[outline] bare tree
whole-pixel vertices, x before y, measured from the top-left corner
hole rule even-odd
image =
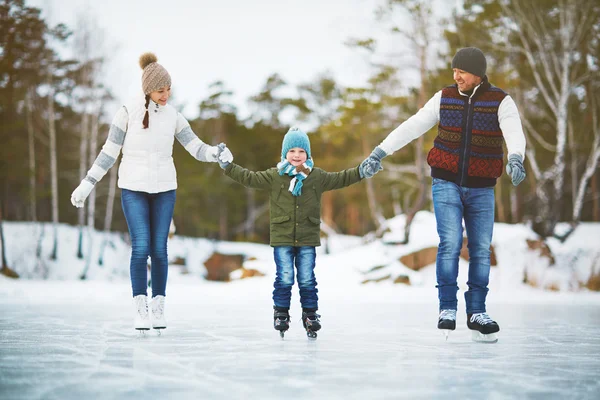
[[[436,41],[432,27],[442,23],[436,19],[433,10],[435,3],[421,0],[387,0],[385,5],[379,8],[376,12],[377,19],[389,24],[390,32],[395,36],[399,36],[401,40],[395,42],[399,50],[387,55],[386,59],[394,59],[396,64],[398,59],[403,63],[406,69],[417,68],[420,82],[417,97],[417,109],[424,106],[429,90],[427,83],[429,71],[432,67],[430,59],[431,50]],[[386,163],[386,169],[390,172],[389,177],[397,178],[401,177],[403,181],[407,181],[402,173],[414,174],[415,191],[409,189],[411,202],[404,205],[406,216],[404,243],[409,242],[411,224],[417,212],[423,209],[428,198],[428,178],[424,146],[424,136],[422,135],[413,142],[415,158],[415,163],[411,167],[404,165],[396,166]],[[376,41],[371,39],[350,42],[352,46],[360,47],[374,53]],[[404,116],[405,111],[396,114],[396,126],[398,120],[408,118],[408,115]],[[407,54],[413,54],[417,57],[409,61],[405,60]],[[367,184],[368,197],[370,198],[368,185]],[[407,52],[407,47],[413,50]]]
[[[56,136],[55,115],[54,102],[53,73],[53,69],[49,66],[47,75],[48,85],[48,122],[49,136],[50,168],[51,182],[52,204],[52,222],[54,238],[53,239],[53,247],[51,255],[52,260],[57,260],[58,242],[58,225],[59,221],[58,198],[58,172],[57,165],[56,142]]]
[[[555,18],[546,18],[545,14],[541,13],[536,3],[522,0],[509,2],[499,1],[505,18],[502,19],[505,31],[516,35],[521,43],[500,48],[509,51],[515,51],[523,56],[532,73],[536,91],[549,111],[555,128],[556,145],[551,145],[555,156],[550,167],[542,167],[535,153],[535,146],[528,146],[527,158],[537,182],[536,194],[540,203],[537,225],[537,231],[544,237],[552,235],[560,214],[561,201],[564,191],[565,158],[567,147],[569,112],[569,100],[576,88],[595,76],[586,70],[575,68],[575,62],[582,44],[593,25],[598,23],[598,12],[594,1],[559,0],[558,5],[550,11]],[[545,142],[535,128],[533,123],[527,120],[527,115],[522,115],[528,138],[538,139],[539,144]],[[592,149],[591,154],[593,160],[596,149]],[[557,27],[552,26],[552,21],[556,21]],[[587,186],[589,176],[584,180]]]
[[[82,117],[80,132],[81,136],[79,152],[80,161],[79,166],[79,177],[80,181],[84,179],[87,171],[88,163],[87,152],[89,132],[89,114],[84,111]],[[77,256],[79,259],[83,259],[83,228],[85,220],[85,207],[78,208],[78,220],[79,234]]]
[[[33,102],[32,98],[34,95],[34,89],[28,88],[25,100],[27,129],[28,133],[29,174],[30,182],[30,220],[37,223],[36,188],[35,148],[35,135],[33,121]]]
[[[579,184],[576,192],[577,194],[574,201],[572,218],[574,222],[579,222],[581,215],[585,193],[589,182],[593,177],[595,172],[597,169],[600,158],[600,140],[599,109],[599,105],[597,99],[597,93],[591,93],[592,124],[591,129],[594,140],[588,158],[585,169],[579,180]]]
[[[111,229],[112,222],[113,216],[114,202],[116,195],[117,181],[118,161],[109,172],[109,190],[107,198],[106,210],[104,224],[104,237],[100,248],[98,265],[103,265],[103,261],[104,251],[106,246],[109,242],[108,235]]]
[[[1,264],[0,273],[6,276],[14,278],[19,278],[18,274],[8,267],[7,263],[6,254],[6,247],[4,237],[3,225],[2,212],[2,204],[0,204],[0,242]]]

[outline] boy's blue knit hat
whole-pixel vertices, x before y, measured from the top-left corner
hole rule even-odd
[[[307,134],[296,127],[291,127],[288,131],[284,137],[282,145],[282,150],[281,157],[284,161],[289,150],[296,147],[301,148],[305,150],[307,154],[307,159],[311,159],[310,142],[309,138]]]

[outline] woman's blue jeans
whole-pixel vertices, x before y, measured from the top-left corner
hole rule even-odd
[[[276,265],[276,278],[274,284],[273,299],[275,307],[286,308],[290,308],[291,292],[294,282],[294,263],[296,267],[298,284],[300,293],[300,300],[303,308],[314,309],[318,309],[317,283],[314,272],[316,257],[316,248],[312,246],[293,247],[295,246],[276,246],[274,249],[274,258]]]
[[[432,189],[433,201],[438,233],[440,240],[436,262],[437,284],[440,310],[447,309],[457,310],[457,282],[460,250],[463,242],[463,218],[465,223],[469,253],[468,290],[465,294],[466,308],[467,314],[486,312],[485,302],[488,289],[490,266],[490,249],[493,231],[494,219],[494,188],[473,188],[461,187],[450,181],[434,178]]]
[[[130,264],[130,271],[133,296],[142,295],[147,295],[147,264],[148,256],[151,256],[151,275],[152,297],[159,295],[165,296],[168,268],[167,241],[176,198],[175,190],[152,194],[122,189],[122,205],[131,238],[132,250]]]

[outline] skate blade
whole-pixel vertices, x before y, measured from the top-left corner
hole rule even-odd
[[[472,339],[474,342],[487,343],[494,343],[498,342],[498,337],[496,333],[487,334],[483,334],[478,331],[473,330],[472,333]]]
[[[448,329],[441,329],[442,333],[444,336],[446,341],[447,341],[449,336],[452,331]]]
[[[146,332],[149,332],[149,329],[137,329],[136,327],[136,332],[138,332],[138,338],[145,338],[146,336]]]
[[[307,330],[307,336],[309,340],[316,340],[317,338],[317,333],[315,331]]]

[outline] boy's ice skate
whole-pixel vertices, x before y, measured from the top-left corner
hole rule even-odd
[[[475,314],[468,314],[467,325],[472,332],[472,340],[477,342],[496,343],[498,340],[497,333],[500,329],[497,323],[490,318],[486,313],[477,313]]]
[[[166,321],[164,314],[165,297],[161,295],[157,295],[152,299],[151,304],[151,318],[152,328],[158,330],[159,334],[161,329],[166,329],[167,326]]]
[[[274,307],[274,329],[280,332],[281,337],[283,340],[285,332],[289,329],[290,317],[288,309],[282,308]]]
[[[134,326],[135,329],[141,331],[145,331],[150,329],[150,323],[148,310],[147,299],[147,295],[138,295],[134,297],[134,307],[135,309]]]
[[[317,339],[317,331],[321,329],[320,319],[320,315],[316,313],[316,309],[315,311],[310,310],[310,311],[303,310],[302,317],[302,321],[308,337],[312,339]]]
[[[456,326],[456,310],[445,309],[440,311],[438,322],[438,329],[442,330],[443,334],[445,335],[445,339],[447,340],[450,332],[455,330]]]

